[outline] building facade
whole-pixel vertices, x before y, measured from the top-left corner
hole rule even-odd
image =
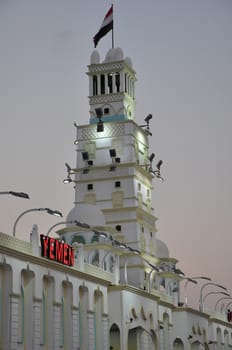
[[[5,233],[0,233],[0,350],[49,350],[53,349],[80,350],[147,350],[158,349],[162,350],[177,349],[232,349],[232,327],[224,312],[204,312],[190,308],[180,300],[180,282],[187,279],[176,266],[177,260],[169,256],[167,245],[156,237],[156,219],[152,205],[152,192],[155,181],[162,180],[161,171],[162,161],[154,162],[155,155],[149,151],[149,140],[152,134],[150,128],[151,115],[146,116],[144,125],[137,125],[135,118],[135,91],[136,75],[130,58],[126,57],[120,48],[109,50],[102,62],[99,54],[96,50],[92,53],[88,70],[90,115],[88,125],[76,125],[76,164],[73,168],[67,165],[67,182],[75,183],[75,199],[74,206],[67,216],[65,227],[56,232],[56,238],[49,232],[45,235],[40,235],[36,224],[32,229],[30,242],[25,242]]]

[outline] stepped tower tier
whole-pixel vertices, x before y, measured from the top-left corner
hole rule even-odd
[[[88,74],[89,78],[89,93],[90,115],[90,123],[98,123],[99,111],[101,111],[101,117],[104,122],[112,122],[127,120],[133,120],[135,115],[135,95],[134,88],[136,79],[135,76],[135,72],[132,67],[132,62],[130,58],[125,58],[121,48],[113,48],[107,52],[104,62],[100,62],[100,57],[98,51],[94,51],[91,56],[91,63],[88,68],[89,68]]]

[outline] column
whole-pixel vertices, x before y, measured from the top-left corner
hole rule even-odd
[[[63,347],[63,331],[61,325],[61,304],[57,302],[55,302],[53,306],[54,323],[53,327],[54,325],[54,350],[62,349]]]
[[[20,295],[15,294],[11,294],[10,297],[10,303],[11,321],[10,340],[10,347],[8,347],[12,350],[16,350],[18,349],[19,325],[19,321],[20,301]]]
[[[73,336],[73,340],[72,345],[73,349],[78,349],[79,345],[80,347],[79,340],[79,309],[77,307],[73,306],[72,307],[72,325],[73,329],[72,332]]]
[[[34,350],[38,350],[40,349],[41,339],[41,300],[39,299],[34,299],[33,306],[33,348]]]
[[[108,315],[104,314],[102,316],[102,326],[103,340],[102,342],[103,346],[102,350],[108,350],[109,348],[109,324]]]
[[[95,339],[94,318],[94,312],[90,311],[88,311],[87,319],[88,321],[88,330],[89,342],[89,346],[88,350],[95,350]]]

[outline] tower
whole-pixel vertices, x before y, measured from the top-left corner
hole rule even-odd
[[[72,170],[75,174],[75,206],[67,217],[69,221],[74,220],[79,208],[85,205],[91,206],[101,210],[104,215],[106,225],[111,227],[114,231],[114,238],[126,244],[135,249],[141,250],[148,261],[156,262],[156,218],[153,214],[153,210],[151,202],[152,182],[155,173],[152,168],[152,161],[155,154],[150,155],[149,146],[149,139],[150,135],[149,126],[150,114],[146,119],[147,124],[141,127],[135,121],[135,86],[136,78],[131,59],[124,56],[123,51],[119,48],[109,50],[101,63],[99,53],[95,50],[92,54],[87,74],[89,78],[89,97],[90,113],[89,124],[83,125],[76,125],[77,134],[76,138],[77,150],[76,167]],[[144,282],[144,263],[141,267],[142,272],[138,283],[140,287]],[[93,225],[93,216],[90,215],[88,222]],[[134,280],[138,280],[137,269],[134,273]]]

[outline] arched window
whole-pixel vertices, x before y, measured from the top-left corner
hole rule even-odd
[[[127,73],[125,73],[124,78],[125,82],[124,80],[125,89],[125,92],[127,92]]]
[[[101,91],[100,89],[101,93],[101,94],[105,94],[105,75],[103,74],[102,73],[100,77]]]
[[[120,92],[120,74],[118,71],[115,76],[115,82],[116,88],[116,92]]]
[[[118,326],[114,323],[110,328],[110,347],[108,348],[113,349],[121,349],[120,344],[120,330]]]
[[[86,242],[85,243],[85,238],[81,235],[76,235],[72,238],[71,245],[76,242],[79,243],[85,244]]]
[[[112,93],[113,91],[113,86],[112,77],[112,73],[109,73],[108,76],[108,93]]]
[[[94,75],[93,78],[93,94],[94,96],[98,94],[98,87],[97,80],[97,76]]]

